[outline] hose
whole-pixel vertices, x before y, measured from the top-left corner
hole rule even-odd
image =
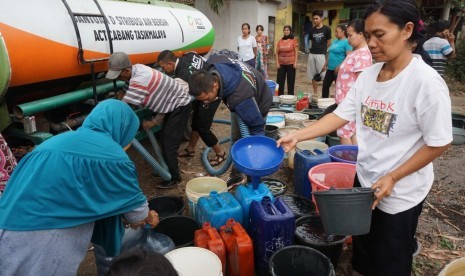
[[[161,149],[159,147],[153,132],[149,130],[147,133],[153,148],[155,152],[155,156],[159,159],[159,163],[140,143],[137,139],[133,139],[132,146],[139,152],[152,168],[153,172],[161,176],[163,179],[168,181],[171,180],[171,175],[163,158],[161,153]]]
[[[56,124],[52,122],[50,122],[50,128],[52,132],[52,133],[57,134],[66,131],[72,130],[74,128],[81,126],[83,122],[87,116],[87,113],[83,115],[71,118],[69,118],[62,122]]]
[[[226,160],[222,166],[218,169],[213,168],[210,164],[208,160],[208,155],[212,148],[211,147],[207,147],[202,154],[202,158],[201,160],[204,167],[208,173],[215,176],[223,174],[228,170],[232,163],[231,153],[228,154]],[[248,128],[245,124],[241,119],[241,118],[234,113],[231,113],[231,120],[218,119],[214,119],[213,122],[216,123],[229,124],[230,126],[235,119],[239,126],[240,131],[242,137],[247,137],[251,135]],[[231,136],[220,141],[219,144],[222,144],[231,141]]]

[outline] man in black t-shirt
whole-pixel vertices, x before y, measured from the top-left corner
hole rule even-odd
[[[220,103],[220,99],[217,99],[209,104],[204,104],[199,101],[194,101],[193,105],[192,124],[192,130],[188,146],[177,156],[182,157],[194,157],[195,153],[196,145],[200,137],[208,147],[210,147],[215,151],[216,155],[215,157],[209,160],[212,166],[218,166],[226,160],[226,153],[219,144],[217,138],[211,130],[211,127],[215,113]],[[208,65],[201,56],[194,52],[189,52],[178,58],[169,50],[162,51],[158,57],[158,64],[162,67],[166,74],[170,75],[174,74],[174,78],[179,78],[188,83],[191,76],[196,70],[203,69],[207,69]]]
[[[323,69],[326,59],[327,50],[331,43],[331,29],[327,26],[323,24],[323,12],[319,10],[315,10],[312,14],[312,18],[314,25],[310,32],[310,39],[312,42],[310,52],[308,59],[307,68],[307,73],[308,77],[312,82],[313,90],[315,95],[318,95],[317,82],[324,78],[324,74]],[[314,76],[319,75],[319,78]]]

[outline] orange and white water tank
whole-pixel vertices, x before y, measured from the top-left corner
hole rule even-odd
[[[90,64],[79,59],[78,52],[81,47],[83,60],[100,59],[108,57],[111,51],[110,40],[111,36],[113,52],[123,51],[129,55],[133,63],[151,64],[155,62],[158,55],[162,50],[169,49],[179,54],[184,52],[195,51],[201,54],[206,53],[211,49],[215,37],[212,25],[206,16],[190,6],[162,1],[153,1],[149,4],[121,1],[93,0],[24,0],[18,1],[0,0],[0,94],[3,95],[7,89],[43,82],[51,82],[90,74]],[[107,68],[107,61],[94,63],[96,72],[104,72]]]

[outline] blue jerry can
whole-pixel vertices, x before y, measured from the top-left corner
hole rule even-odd
[[[252,201],[250,208],[250,234],[254,244],[255,268],[259,275],[268,275],[268,265],[269,259],[273,253],[283,247],[291,245],[294,243],[295,223],[294,214],[282,198],[277,198],[273,204],[270,197],[265,197],[260,201]]]
[[[312,190],[310,181],[308,175],[309,170],[313,167],[320,164],[325,163],[331,162],[331,158],[327,151],[322,151],[315,149],[313,154],[307,150],[296,150],[296,153],[294,157],[294,193],[305,197],[311,199],[311,194]]]
[[[249,223],[249,211],[251,202],[255,200],[260,201],[266,196],[270,197],[273,202],[274,196],[268,187],[264,183],[260,183],[257,187],[257,189],[254,189],[252,183],[250,183],[246,185],[241,185],[237,187],[235,193],[235,197],[241,205],[243,212],[243,224],[242,224],[245,229],[248,229]]]
[[[214,228],[218,229],[227,223],[228,219],[232,218],[236,221],[242,224],[243,220],[243,214],[241,206],[234,196],[228,192],[220,193],[212,191],[208,197],[200,197],[197,204],[196,211],[195,209],[197,222],[201,225],[205,222],[209,222],[211,226],[216,227]]]

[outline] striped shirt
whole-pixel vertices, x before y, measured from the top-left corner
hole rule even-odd
[[[453,49],[447,40],[439,37],[435,36],[426,41],[423,46],[424,50],[428,53],[432,60],[433,68],[442,76],[444,76],[447,59],[447,55],[451,54],[453,51]]]
[[[187,90],[182,87],[179,83],[168,76],[156,70],[141,64],[132,65],[132,75],[124,97],[123,101],[139,106],[142,106],[157,113],[167,113],[172,112],[175,108],[188,105],[190,101],[190,97]]]

